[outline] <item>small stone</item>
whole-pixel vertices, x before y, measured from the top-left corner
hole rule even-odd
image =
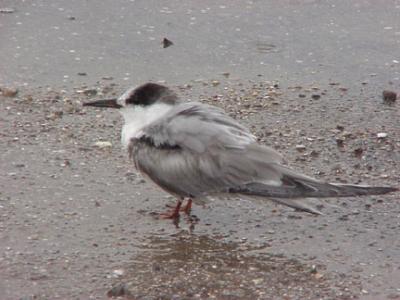
[[[24,97],[26,98],[24,100],[28,102],[32,102],[33,100],[33,96],[32,95],[28,95]]]
[[[3,95],[5,97],[15,97],[17,95],[18,91],[18,89],[14,88],[0,88],[1,95]]]
[[[120,277],[120,276],[124,275],[125,271],[122,269],[118,269],[113,271],[113,275],[116,277]]]
[[[395,92],[387,90],[384,90],[382,94],[383,99],[384,103],[389,104],[391,104],[395,102],[397,98],[397,94]]]
[[[344,147],[344,140],[340,138],[337,138],[336,141],[336,143],[338,147]]]
[[[356,272],[360,273],[364,271],[362,267],[361,266],[357,266],[353,268],[353,271]]]
[[[230,74],[229,72],[225,72],[221,74],[223,75],[223,76],[227,78],[229,78]]]
[[[98,141],[93,145],[101,149],[110,148],[112,147],[112,143],[108,141]]]
[[[112,297],[119,297],[127,295],[130,295],[130,293],[128,289],[127,288],[125,283],[120,283],[122,284],[117,285],[107,292],[107,296],[111,298]]]
[[[51,120],[55,120],[61,118],[63,115],[63,111],[55,111],[46,116],[46,119]]]
[[[321,95],[317,94],[314,94],[311,96],[313,100],[317,100],[320,99]]]
[[[384,132],[379,132],[381,133],[377,133],[377,138],[379,139],[383,139],[387,138],[388,134]]]
[[[355,156],[357,157],[361,157],[363,153],[363,150],[360,146],[358,149],[357,147],[354,151]]]
[[[307,96],[304,94],[299,94],[298,96],[301,98],[305,98]]]
[[[84,91],[83,89],[83,94],[86,94],[84,95],[91,97],[89,96],[93,96],[97,95],[97,90],[95,89],[85,89]]]
[[[15,11],[15,9],[11,8],[0,8],[0,13],[11,14],[9,13],[14,13]]]
[[[317,273],[314,274],[315,279],[319,280],[320,279],[325,275],[322,274],[317,272]]]
[[[71,165],[71,162],[67,159],[65,159],[63,163],[60,164],[61,167],[67,167]]]
[[[217,80],[214,80],[210,83],[215,87],[217,86],[221,83]]]
[[[262,284],[261,283],[265,280],[262,278],[255,278],[257,279],[253,279],[252,282],[256,285]]]
[[[337,125],[336,128],[337,129],[340,131],[343,131],[344,130],[344,126],[340,125]]]
[[[318,272],[316,265],[312,265],[311,268],[310,273],[313,274],[319,273]]]
[[[166,38],[164,38],[162,42],[163,48],[165,48],[169,47],[173,45],[173,42]]]
[[[398,299],[396,300],[400,299],[400,293],[392,293],[388,295],[387,298],[388,299]]]
[[[78,72],[77,74],[80,76],[87,76],[87,73],[85,72]]]
[[[304,151],[306,148],[306,146],[301,144],[295,146],[296,150],[298,150],[300,152]]]

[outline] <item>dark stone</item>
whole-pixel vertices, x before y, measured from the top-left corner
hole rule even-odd
[[[391,104],[395,102],[397,98],[397,93],[388,90],[384,90],[382,94],[383,99],[384,103],[389,104]]]

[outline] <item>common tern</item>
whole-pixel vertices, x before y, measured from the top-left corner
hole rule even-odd
[[[82,105],[118,109],[124,119],[121,137],[122,142],[135,166],[140,172],[167,192],[178,198],[175,209],[166,217],[178,218],[183,199],[189,199],[185,211],[189,211],[193,200],[211,196],[242,196],[268,199],[295,209],[319,215],[320,211],[302,201],[302,198],[345,197],[386,194],[397,190],[397,188],[382,186],[366,186],[323,182],[297,172],[283,165],[281,154],[266,146],[260,144],[248,129],[226,114],[221,108],[196,102],[181,102],[175,92],[165,86],[154,83],[147,83],[128,90],[118,98],[89,102]]]

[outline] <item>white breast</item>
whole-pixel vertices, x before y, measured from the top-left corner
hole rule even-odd
[[[162,103],[156,103],[149,106],[129,106],[121,108],[120,111],[123,116],[124,120],[124,124],[122,130],[121,137],[121,141],[124,148],[127,148],[130,140],[133,138],[140,138],[143,134],[143,128],[158,120],[172,109],[173,105]]]

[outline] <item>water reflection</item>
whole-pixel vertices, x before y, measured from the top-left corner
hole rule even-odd
[[[314,267],[294,259],[276,255],[255,253],[252,248],[245,248],[243,244],[229,242],[204,236],[197,236],[185,234],[180,234],[173,237],[152,237],[142,245],[141,253],[136,257],[134,261],[125,267],[126,271],[124,276],[109,294],[111,296],[123,295],[128,299],[274,299],[280,299],[321,298],[322,294],[336,299],[337,292],[345,291],[346,287],[336,284],[334,289],[330,282],[333,278],[324,274],[324,268],[320,266]]]

